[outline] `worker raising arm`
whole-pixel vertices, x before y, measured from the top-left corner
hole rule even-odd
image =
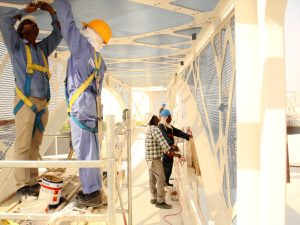
[[[50,76],[48,64],[48,57],[58,45],[62,38],[59,24],[54,9],[47,3],[39,2],[41,3],[29,3],[26,8],[20,10],[16,9],[1,15],[0,22],[0,28],[3,39],[10,55],[16,82],[16,90],[14,114],[15,114],[16,136],[14,158],[16,160],[37,160],[39,155],[39,147],[42,141],[44,128],[48,120],[48,111],[47,106],[50,99],[50,89],[49,82]],[[38,169],[19,168],[15,170],[16,185],[18,189],[16,194],[20,198],[29,195],[36,196],[40,190],[36,178],[38,175]],[[39,32],[36,19],[32,16],[24,16],[35,11],[39,9],[49,12],[52,18],[52,22],[53,30],[51,34],[39,42],[35,42]],[[16,31],[14,25],[18,19],[21,21]]]
[[[71,55],[68,61],[66,84],[66,91],[68,106],[68,111],[70,118],[72,139],[73,147],[79,160],[99,160],[99,146],[97,125],[99,116],[97,113],[97,98],[99,99],[102,87],[102,83],[106,67],[100,53],[103,44],[107,44],[112,34],[110,27],[102,20],[98,19],[93,20],[88,23],[83,23],[82,30],[78,29],[74,20],[70,4],[68,0],[54,0],[56,6],[58,17],[61,23],[63,37],[70,49]],[[76,207],[96,207],[102,204],[100,172],[98,168],[80,168],[79,173],[82,186],[82,190],[76,195]],[[96,81],[98,83],[99,93],[98,93]]]

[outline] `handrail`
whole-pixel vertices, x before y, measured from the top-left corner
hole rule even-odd
[[[51,161],[53,160],[41,161],[9,161],[5,160],[0,162],[0,168],[45,168],[43,167],[52,168],[58,168],[56,167],[65,168],[102,168],[107,167],[108,175],[107,181],[108,187],[108,193],[107,197],[108,203],[108,209],[107,213],[103,214],[92,214],[76,215],[72,215],[67,219],[72,221],[76,219],[80,219],[82,221],[108,221],[110,225],[115,225],[115,214],[117,211],[115,205],[116,172],[116,161],[114,141],[114,116],[107,116],[107,121],[109,121],[107,129],[107,157],[103,160],[91,160],[87,161],[77,160],[59,160]],[[49,220],[54,214],[32,213],[20,213],[0,212],[0,219],[12,219],[16,220],[20,219],[29,220]],[[129,213],[131,210],[131,203],[132,199],[128,199],[128,210],[123,208],[123,213],[128,211],[128,216],[130,219]],[[127,175],[131,173],[130,169],[127,174]],[[131,193],[131,188],[128,184],[128,189],[130,188]],[[129,225],[133,224],[130,221]]]
[[[91,160],[87,161],[83,160],[67,160],[33,161],[35,160],[27,161],[15,161],[9,160],[0,161],[0,168],[83,168],[106,168],[108,172],[107,185],[108,183],[108,193],[107,197],[108,203],[108,209],[106,214],[94,214],[72,215],[70,220],[79,219],[82,221],[108,221],[110,225],[115,225],[115,213],[120,211],[116,210],[115,197],[115,188],[119,188],[116,184],[116,177],[117,173],[116,168],[116,160],[114,138],[114,116],[107,116],[107,130],[110,132],[107,132],[107,158],[100,160]],[[0,219],[27,220],[48,220],[52,218],[53,214],[33,213],[22,213],[0,212]],[[126,223],[126,219],[123,213],[128,213],[129,225],[132,225],[131,219],[132,215],[131,216],[132,199],[128,198],[128,210],[121,206],[125,225]],[[130,135],[130,122],[127,121],[127,132],[123,133],[127,136],[127,145],[128,161],[131,160],[130,155],[131,138]],[[131,196],[131,185],[128,185],[128,196]],[[129,165],[127,175],[131,174],[131,169],[130,162],[128,162]],[[120,190],[117,190],[120,198],[120,203],[124,205],[120,194]],[[53,136],[58,137],[57,133],[53,134],[49,133],[48,136]],[[128,179],[128,184],[131,184],[131,175]],[[130,116],[128,116],[129,121]]]

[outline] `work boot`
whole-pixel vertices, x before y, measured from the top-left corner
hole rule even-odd
[[[39,195],[40,190],[41,186],[38,182],[37,184],[30,186],[30,190],[38,195]]]
[[[38,194],[32,191],[30,187],[31,186],[26,185],[28,186],[25,186],[17,190],[16,195],[16,197],[20,200],[22,200],[22,198],[26,198],[30,196],[37,197],[38,197]]]
[[[156,202],[155,205],[157,208],[166,209],[171,209],[172,207],[172,205],[170,205],[164,202],[160,203]]]
[[[88,194],[84,194],[81,190],[77,195],[75,201],[76,208],[77,207],[100,207],[102,205],[102,201],[101,194],[99,191],[95,191],[95,192]]]
[[[151,199],[150,202],[152,204],[156,204],[156,199]]]

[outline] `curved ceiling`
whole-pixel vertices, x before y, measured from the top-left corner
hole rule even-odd
[[[116,78],[134,87],[157,86],[166,86],[171,80],[186,55],[190,53],[193,46],[192,35],[199,37],[211,24],[216,17],[219,0],[177,0],[173,1],[157,0],[93,0],[86,1],[80,0],[70,0],[72,6],[74,17],[79,27],[81,26],[81,21],[88,21],[95,18],[102,18],[112,27],[113,33],[113,37],[108,45],[104,47],[102,54],[107,64],[108,69],[107,74]],[[33,14],[37,17],[40,30],[39,38],[43,38],[51,31],[50,18],[45,11],[38,11]],[[11,9],[11,7],[21,8],[30,1],[26,0],[5,0],[0,2],[0,13]],[[58,53],[68,55],[68,50],[63,40],[57,49]]]

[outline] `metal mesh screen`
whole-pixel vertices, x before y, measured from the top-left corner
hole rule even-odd
[[[226,28],[223,28],[221,31],[221,44],[220,48],[221,54],[222,55],[224,47],[224,43],[226,31]]]
[[[222,114],[222,129],[224,135],[225,133],[226,123],[228,108],[228,100],[229,94],[230,82],[232,78],[232,62],[230,48],[229,42],[227,42],[226,47],[223,65],[222,67],[222,71],[221,78],[222,86],[221,104],[223,105]]]
[[[203,93],[205,100],[205,107],[207,111],[214,139],[214,143],[218,142],[219,134],[219,109],[218,111],[219,103],[219,88],[218,76],[216,70],[216,65],[213,54],[211,44],[208,44],[205,49],[201,52],[199,60],[200,77]]]
[[[214,45],[216,53],[216,54],[219,58],[220,54],[220,49],[221,51],[220,45],[220,41],[219,34],[217,34],[214,38]]]
[[[232,38],[234,42],[235,40],[235,17],[232,17],[230,23]]]
[[[234,85],[234,88],[231,109],[230,121],[229,128],[227,144],[227,148],[228,166],[229,177],[230,189],[230,194],[231,204],[234,205],[236,201],[237,178],[237,174],[236,147],[236,136],[237,138],[236,129],[236,90]]]
[[[8,60],[8,62],[5,66],[2,74],[0,77],[0,119],[14,119],[13,110],[14,91],[15,85],[15,79],[13,73],[12,65],[10,60]]]
[[[0,64],[1,64],[4,57],[7,52],[7,50],[4,43],[2,42],[0,42]]]
[[[226,167],[224,167],[223,182],[223,184],[222,185],[224,198],[227,206],[228,208],[228,202],[227,187],[227,181],[226,183],[227,176]]]
[[[206,113],[204,105],[204,103],[201,96],[200,89],[198,86],[196,89],[196,100],[198,112],[200,113],[201,121],[202,119],[202,124],[205,130],[207,137],[209,141],[211,151],[214,153],[212,144],[210,136],[210,134],[206,117]]]
[[[14,140],[15,136],[15,125],[13,124],[10,125],[0,126],[0,139],[6,146],[10,146]]]

